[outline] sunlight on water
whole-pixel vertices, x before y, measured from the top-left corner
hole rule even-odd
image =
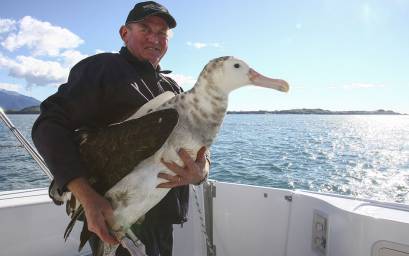
[[[278,115],[252,116],[228,115],[217,143],[213,146],[213,154],[221,163],[213,168],[213,177],[220,180],[286,188],[304,189],[350,195],[358,197],[409,203],[409,118],[405,116],[288,116]]]
[[[377,199],[401,202],[409,202],[408,191],[409,193],[409,168],[408,164],[409,160],[409,123],[407,118],[392,116],[352,116],[342,122],[344,123],[337,128],[332,130],[332,140],[337,143],[336,149],[340,152],[345,152],[344,158],[349,169],[336,172],[330,184],[320,188],[322,191],[336,192],[340,191],[360,197],[365,197],[369,198],[375,195]],[[346,182],[340,186],[335,184],[342,184],[338,181]],[[338,154],[335,150],[332,154]]]

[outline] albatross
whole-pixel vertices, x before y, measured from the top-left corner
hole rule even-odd
[[[283,92],[287,92],[290,86],[284,80],[265,77],[251,68],[243,61],[235,57],[227,56],[213,59],[204,67],[192,89],[181,94],[165,93],[142,106],[138,111],[124,122],[112,125],[95,133],[86,132],[80,136],[80,150],[81,156],[90,173],[89,179],[94,188],[111,202],[113,209],[113,218],[108,224],[110,231],[133,255],[144,255],[143,247],[138,239],[133,233],[130,227],[141,218],[167,194],[169,188],[157,188],[158,185],[167,181],[158,177],[159,172],[174,175],[161,161],[173,162],[181,166],[185,165],[177,153],[183,147],[194,160],[199,150],[204,146],[209,149],[220,128],[228,106],[228,97],[230,92],[246,85],[253,85],[277,90]],[[71,216],[72,220],[66,230],[65,239],[69,234],[74,223],[83,213],[82,207],[75,206]],[[117,247],[101,242],[96,255],[113,255]],[[90,236],[85,222],[81,236],[80,250]],[[138,251],[137,247],[142,249]]]

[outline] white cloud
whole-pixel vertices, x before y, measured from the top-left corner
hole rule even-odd
[[[106,52],[106,51],[100,49],[96,49],[95,53],[96,51],[96,54],[98,54]]]
[[[118,50],[106,51],[107,50],[96,49],[95,52],[95,54],[106,53],[108,52],[113,53],[118,53]]]
[[[181,74],[169,74],[168,76],[175,80],[178,84],[180,86],[184,88],[184,89],[194,87],[192,86],[196,83],[196,79],[190,76]]]
[[[6,89],[4,90],[14,91],[18,92],[20,89],[20,85],[16,84],[4,83],[0,83],[0,89]]]
[[[3,47],[12,52],[22,47],[26,47],[31,50],[34,56],[48,55],[49,56],[58,56],[62,50],[77,48],[83,41],[82,39],[70,31],[68,29],[53,25],[48,22],[41,21],[28,16],[26,16],[17,22],[17,32],[10,33],[1,44]]]
[[[168,31],[168,39],[169,39],[173,38],[174,34],[173,30],[171,29],[169,30]]]
[[[210,43],[196,42],[192,42],[188,41],[187,44],[189,46],[193,47],[197,49],[199,49],[207,47],[220,48],[222,47],[220,43]]]
[[[48,22],[38,20],[29,16],[26,16],[17,21],[9,19],[0,19],[0,32],[3,32],[0,44],[13,55],[15,50],[23,48],[29,51],[29,56],[7,56],[0,52],[0,69],[8,71],[9,76],[25,80],[28,86],[39,85],[37,86],[54,85],[58,85],[66,81],[70,68],[75,64],[87,56],[75,49],[84,41],[81,38],[65,28],[53,25]]]
[[[221,48],[221,44],[217,43],[210,43],[209,46],[217,48]]]
[[[15,60],[4,56],[0,54],[0,68],[4,68],[8,70],[10,76],[17,78],[25,79],[28,86],[36,85],[40,86],[51,85],[58,85],[66,80],[68,75],[68,68],[63,68],[59,62],[51,61],[46,61],[37,59],[32,57],[22,56],[18,56]]]
[[[207,44],[199,42],[191,43],[193,42],[187,42],[187,45],[190,46],[194,47],[195,48],[199,49],[203,48],[207,46]]]
[[[89,56],[87,55],[85,55],[78,51],[74,50],[68,50],[63,52],[62,51],[61,55],[64,59],[64,66],[70,68],[83,59]]]
[[[5,33],[11,31],[15,29],[15,24],[17,23],[13,20],[9,19],[0,19],[0,33]]]

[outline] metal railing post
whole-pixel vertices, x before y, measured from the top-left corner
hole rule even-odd
[[[10,120],[5,113],[1,107],[0,110],[0,118],[14,135],[23,146],[33,159],[36,161],[40,168],[48,177],[51,181],[53,179],[53,175],[52,174],[48,168],[45,162],[38,152],[31,145],[28,141],[13,124]]]

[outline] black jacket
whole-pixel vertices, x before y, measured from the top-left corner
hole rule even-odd
[[[81,163],[79,153],[79,149],[75,137],[75,130],[82,128],[92,129],[105,127],[110,124],[123,121],[148,101],[165,91],[172,91],[180,94],[182,90],[172,79],[165,77],[159,69],[155,70],[149,62],[142,62],[131,55],[124,46],[118,54],[108,53],[98,54],[82,60],[71,69],[67,83],[61,85],[56,93],[45,100],[41,105],[41,114],[33,125],[32,136],[34,143],[53,174],[57,185],[60,191],[67,191],[66,185],[73,179],[79,177],[87,177],[87,171]],[[172,223],[181,223],[185,221],[188,207],[188,196],[189,190],[188,186],[171,189],[164,199],[147,214],[159,222]]]

